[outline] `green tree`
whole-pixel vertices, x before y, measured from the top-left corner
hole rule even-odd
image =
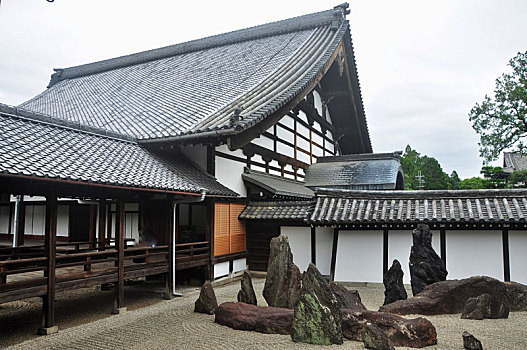
[[[509,178],[509,183],[510,187],[517,188],[526,188],[527,186],[527,170],[517,170],[512,173]]]
[[[429,190],[451,189],[449,176],[445,173],[443,171],[439,163],[435,158],[424,155],[423,156],[409,145],[407,145],[403,154],[400,159],[405,175],[405,188],[413,190],[419,189],[419,182],[417,176],[420,170],[425,180],[424,189]]]
[[[471,177],[473,178],[469,178],[461,180],[459,184],[459,189],[484,189],[489,188],[489,185],[488,180],[478,177]]]
[[[498,167],[488,166],[483,166],[481,170],[481,174],[483,174],[487,182],[487,188],[505,188],[507,184],[506,179],[507,176],[502,167]]]
[[[460,179],[457,172],[454,170],[453,170],[449,178],[450,186],[451,189],[456,190],[460,188]]]
[[[476,104],[469,113],[469,118],[475,131],[480,135],[480,155],[487,161],[496,160],[505,148],[523,153],[527,152],[527,106],[527,51],[523,53],[519,52],[516,56],[509,61],[509,65],[513,70],[509,73],[505,73],[500,77],[496,79],[496,85],[493,98],[486,95],[483,102]]]

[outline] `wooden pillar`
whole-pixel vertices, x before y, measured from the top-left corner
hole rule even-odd
[[[26,207],[24,203],[24,196],[20,194],[20,202],[18,210],[16,219],[17,221],[16,232],[14,232],[16,241],[16,246],[23,246],[24,244],[25,232],[25,219]]]
[[[209,243],[210,251],[209,274],[209,279],[212,281],[214,278],[214,231],[215,209],[215,204],[214,200],[209,200],[207,207],[207,222],[209,227],[207,231],[208,236],[207,239]]]
[[[502,237],[503,255],[504,277],[504,281],[506,282],[510,282],[510,267],[509,246],[509,242],[508,229],[503,229],[502,232]]]
[[[96,209],[95,205],[91,204],[90,203],[89,223],[89,245],[90,249],[93,249],[95,245],[96,239]]]
[[[316,230],[315,226],[312,225],[311,228],[311,263],[315,265],[316,265]]]
[[[106,200],[104,199],[100,199],[99,201],[98,214],[98,234],[99,250],[105,251],[106,241],[106,207]]]
[[[125,217],[124,212],[124,203],[122,200],[118,200],[116,204],[116,225],[115,229],[116,237],[115,236],[116,243],[116,247],[118,251],[118,261],[117,265],[118,269],[118,280],[116,284],[114,300],[114,305],[113,314],[119,314],[127,311],[125,306],[124,308],[124,232]]]
[[[170,300],[173,296],[172,289],[174,272],[173,265],[174,251],[173,247],[175,230],[175,205],[171,202],[167,202],[168,207],[167,212],[168,216],[167,219],[169,223],[169,228],[167,234],[167,243],[169,247],[168,259],[169,269],[167,275],[165,279],[165,292],[163,296],[165,300],[166,299]]]
[[[334,281],[335,272],[336,266],[337,252],[338,242],[339,230],[338,228],[334,228],[333,239],[332,253],[330,271],[330,277],[331,281]]]
[[[107,205],[108,210],[107,213],[107,233],[106,231],[107,237],[107,244],[109,245],[111,240],[112,232],[112,212],[111,210],[112,204],[110,201],[109,205]]]
[[[57,196],[51,196],[46,198],[45,231],[45,250],[47,258],[47,268],[44,273],[47,280],[47,290],[46,294],[43,298],[43,309],[42,326],[39,330],[38,333],[42,335],[46,335],[58,332],[58,327],[54,326],[55,292],[55,273],[56,251],[57,212]]]
[[[388,259],[389,254],[388,250],[389,236],[389,230],[384,228],[383,233],[383,276],[388,271],[389,267],[389,257]]]
[[[445,264],[446,267],[446,229],[442,228],[440,230],[440,250],[441,258]]]

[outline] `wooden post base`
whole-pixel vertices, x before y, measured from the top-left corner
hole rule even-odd
[[[38,334],[41,335],[47,335],[54,334],[58,332],[58,326],[53,326],[51,327],[42,327],[38,329]]]
[[[113,308],[112,310],[112,314],[116,315],[123,314],[127,312],[127,308],[125,307],[121,307],[123,308]]]
[[[171,293],[162,293],[162,298],[165,300],[170,300],[174,298],[176,296]]]

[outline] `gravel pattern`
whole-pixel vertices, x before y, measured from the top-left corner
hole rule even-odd
[[[305,344],[293,343],[289,336],[264,334],[253,332],[237,331],[214,323],[214,316],[193,313],[193,305],[199,294],[199,288],[189,288],[184,291],[184,296],[168,301],[162,301],[118,315],[107,317],[93,321],[89,318],[76,317],[86,323],[65,329],[61,327],[58,334],[42,337],[37,337],[12,346],[12,349],[191,349],[308,349],[314,348],[327,349],[327,346],[316,346]],[[462,333],[466,329],[482,342],[485,349],[527,349],[527,312],[512,312],[508,319],[494,320],[461,320],[459,315],[426,316],[435,326],[438,332],[438,345],[426,349],[462,349]],[[352,288],[358,290],[367,309],[376,309],[383,303],[383,288],[379,285],[353,286]],[[236,296],[239,289],[239,282],[215,287],[218,303],[236,300]],[[256,277],[253,281],[259,305],[266,305],[261,294],[264,283],[263,279]],[[332,347],[342,349],[364,349],[361,342],[345,341],[343,345]],[[88,309],[96,304],[85,304],[79,309]],[[127,288],[127,298],[131,294]],[[402,346],[396,349],[407,349]],[[137,301],[136,306],[142,303]]]

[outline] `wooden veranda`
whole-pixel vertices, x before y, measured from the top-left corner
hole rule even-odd
[[[56,292],[98,285],[113,286],[115,291],[113,313],[125,312],[125,280],[157,275],[162,277],[165,282],[165,297],[170,298],[173,294],[173,279],[177,270],[200,266],[210,267],[211,255],[210,232],[207,233],[206,241],[178,244],[174,244],[173,238],[178,226],[177,218],[174,214],[174,201],[189,198],[194,198],[199,194],[164,191],[147,191],[139,189],[75,184],[70,182],[30,181],[14,177],[10,178],[0,177],[0,193],[9,194],[39,195],[45,197],[45,229],[43,241],[35,241],[19,246],[13,246],[10,241],[0,241],[0,303],[35,297],[41,297],[43,301],[43,318],[39,334],[49,334],[58,331],[54,321],[55,299]],[[79,198],[95,203],[97,234],[93,233],[88,241],[57,242],[57,216],[58,198]],[[124,204],[131,201],[138,202],[148,209],[142,212],[148,220],[158,242],[154,245],[141,244],[125,237],[125,223]],[[115,205],[114,221],[108,215],[108,205]],[[114,237],[110,234],[113,225]],[[14,236],[13,241],[21,241]],[[90,231],[96,232],[93,226]]]

